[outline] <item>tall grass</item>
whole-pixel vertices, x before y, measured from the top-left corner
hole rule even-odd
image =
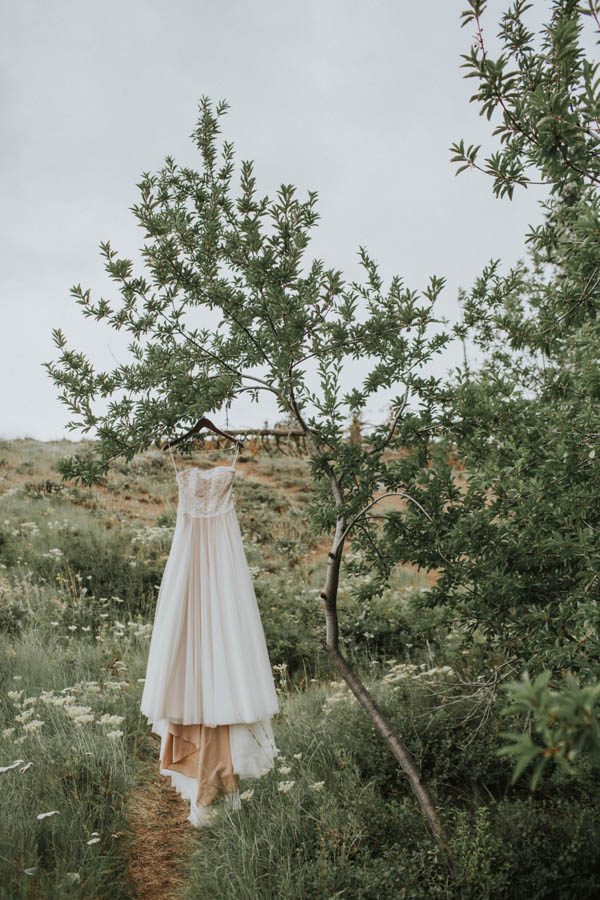
[[[66,648],[58,637],[36,632],[32,627],[15,640],[0,636],[0,765],[6,768],[0,775],[0,875],[3,897],[126,896],[126,867],[118,846],[126,827],[126,801],[137,778],[137,746],[140,742],[139,685],[127,679],[127,663],[115,668],[116,650],[74,638]]]

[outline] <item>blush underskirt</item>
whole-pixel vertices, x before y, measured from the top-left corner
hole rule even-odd
[[[258,722],[211,726],[200,724],[179,724],[164,719],[152,724],[152,730],[160,736],[159,770],[161,774],[170,777],[172,785],[183,798],[190,800],[192,809],[196,806],[209,806],[221,797],[234,794],[239,790],[240,778],[259,777],[273,768],[277,753],[270,720],[266,719]]]

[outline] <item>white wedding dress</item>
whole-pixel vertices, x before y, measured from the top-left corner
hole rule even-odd
[[[232,464],[204,470],[194,467],[178,471],[171,453],[180,494],[175,528],[158,595],[140,709],[150,723],[152,731],[161,736],[160,769],[182,796],[191,801],[189,821],[197,825],[206,823],[205,808],[214,798],[206,792],[206,781],[218,782],[227,799],[239,807],[238,778],[259,777],[273,767],[277,753],[270,719],[280,711],[261,619],[243,545],[233,497],[233,487],[237,449]]]

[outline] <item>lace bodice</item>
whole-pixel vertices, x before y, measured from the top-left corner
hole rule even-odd
[[[235,471],[234,466],[217,466],[210,469],[204,470],[194,467],[182,470],[177,473],[177,479],[179,487],[179,510],[187,515],[197,518],[204,518],[216,516],[234,509],[233,498],[233,482]]]

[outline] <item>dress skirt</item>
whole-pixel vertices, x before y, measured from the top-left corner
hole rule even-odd
[[[170,552],[165,567],[158,596],[140,709],[150,722],[152,731],[161,736],[159,772],[170,777],[174,787],[193,804],[208,805],[219,795],[237,791],[240,778],[257,777],[272,769],[277,752],[270,718],[280,710],[258,606],[244,551],[238,520],[233,506],[217,514],[190,513],[180,503]]]

